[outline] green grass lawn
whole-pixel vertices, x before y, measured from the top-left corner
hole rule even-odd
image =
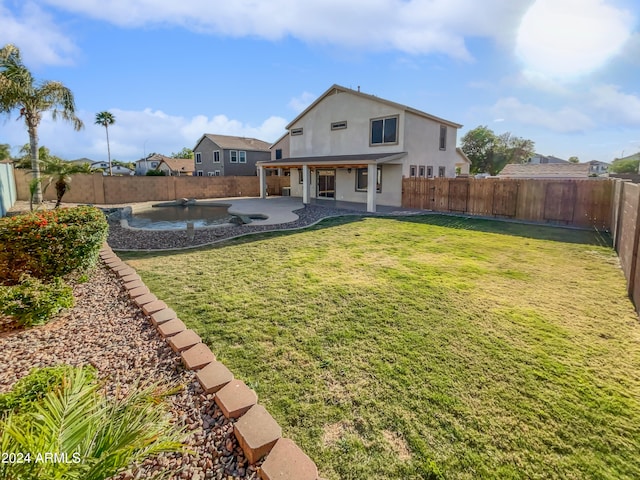
[[[258,393],[259,399],[283,427],[284,435],[294,439],[313,459],[326,479],[405,479],[442,477],[452,479],[501,478],[640,478],[640,324],[629,299],[615,253],[597,233],[434,215],[402,218],[331,219],[304,231],[254,236],[195,251],[155,254],[122,254],[122,258],[136,268],[151,290],[171,307],[188,326],[196,330],[224,364]]]

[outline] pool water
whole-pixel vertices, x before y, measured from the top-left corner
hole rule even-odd
[[[229,222],[232,216],[228,212],[228,205],[221,206],[201,205],[192,205],[184,206],[181,205],[177,206],[154,206],[153,208],[133,213],[128,220],[129,227],[154,230],[163,230],[186,229],[188,223],[193,223],[195,228],[199,228],[217,225]]]

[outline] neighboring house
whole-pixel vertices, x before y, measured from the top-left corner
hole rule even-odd
[[[144,158],[136,161],[135,175],[145,176],[148,171],[157,169],[164,156],[158,154],[154,154]]]
[[[192,176],[194,171],[194,164],[193,159],[163,157],[158,166],[158,170],[163,171],[166,176]]]
[[[134,175],[134,171],[128,168],[118,165],[112,163],[112,167],[111,172],[112,170],[113,175]],[[109,175],[110,171],[109,170],[109,164],[106,160],[101,162],[95,162],[91,164],[91,169],[100,169],[103,171],[103,175]]]
[[[198,141],[194,149],[194,158],[193,163],[195,171],[194,175],[201,176],[244,176],[257,175],[256,163],[260,161],[268,161],[271,155],[268,143],[258,139],[214,134],[205,134]]]
[[[536,153],[533,157],[529,159],[528,163],[533,164],[564,164],[571,163],[566,160],[553,156],[546,156]]]
[[[501,172],[496,176],[502,178],[587,178],[590,174],[590,165],[586,163],[582,164],[562,163],[551,163],[549,164],[507,164]]]
[[[97,162],[96,161],[85,157],[77,159],[73,160],[70,160],[69,163],[72,163],[76,165],[80,165],[87,164],[92,165]]]
[[[272,146],[272,153],[282,145],[282,158],[259,163],[263,197],[265,193],[264,170],[282,168],[291,170],[291,196],[301,196],[305,205],[313,198],[325,198],[352,202],[367,203],[367,211],[376,211],[376,205],[400,206],[402,201],[402,177],[456,177],[456,167],[463,173],[468,173],[470,163],[456,150],[457,132],[461,125],[397,103],[337,85],[333,85],[287,126],[288,134]],[[285,156],[285,143],[288,136],[289,155]]]
[[[593,160],[585,163],[589,166],[589,170],[590,174],[595,175],[605,175],[608,173],[608,169],[610,165],[609,163],[599,161]]]

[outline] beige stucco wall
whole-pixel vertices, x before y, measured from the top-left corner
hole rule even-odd
[[[348,155],[370,153],[387,153],[404,151],[403,135],[404,125],[404,112],[389,105],[345,92],[330,94],[297,122],[290,129],[303,128],[303,135],[290,136],[290,154],[292,158],[309,156]],[[369,146],[370,119],[399,114],[399,144],[379,146]],[[331,130],[331,123],[347,120],[347,129]]]
[[[410,177],[410,165],[433,167],[434,176],[438,176],[438,167],[442,166],[446,167],[446,177],[455,177],[456,163],[462,161],[456,151],[457,129],[451,126],[447,126],[446,150],[439,150],[440,127],[441,123],[407,112],[405,116],[405,143],[408,154],[403,163],[403,176]]]
[[[288,135],[283,136],[279,141],[272,145],[270,149],[271,151],[271,160],[276,160],[276,150],[281,148],[282,152],[282,158],[290,158],[290,135],[286,134]]]

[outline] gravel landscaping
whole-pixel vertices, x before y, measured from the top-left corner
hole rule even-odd
[[[90,364],[97,368],[108,394],[115,394],[117,384],[125,390],[140,380],[159,383],[164,386],[183,385],[183,389],[169,399],[176,424],[188,431],[187,444],[193,454],[164,454],[118,477],[122,479],[147,478],[161,466],[169,466],[173,474],[170,478],[198,480],[211,479],[258,479],[255,466],[249,466],[234,436],[232,423],[226,419],[214,401],[214,394],[204,394],[193,372],[184,369],[179,358],[159,335],[141,311],[128,297],[116,275],[105,267],[99,266],[88,282],[74,286],[75,307],[62,313],[47,325],[28,329],[10,330],[5,318],[0,320],[0,392],[7,392],[18,379],[28,374],[31,368],[66,364],[78,366]]]
[[[293,211],[298,215],[298,219],[294,221],[275,225],[256,225],[248,224],[226,227],[196,229],[192,238],[188,236],[186,230],[167,231],[153,230],[136,230],[120,227],[120,219],[112,219],[108,222],[110,226],[108,244],[115,250],[165,250],[204,246],[222,240],[252,233],[257,233],[269,231],[296,229],[311,225],[327,217],[349,214],[361,214],[365,212],[312,205],[308,205],[304,208]]]

